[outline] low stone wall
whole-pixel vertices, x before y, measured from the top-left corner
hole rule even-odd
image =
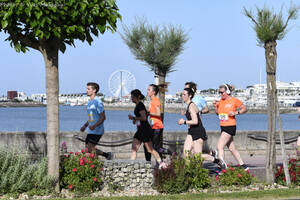
[[[104,161],[103,173],[104,181],[104,186],[111,187],[116,187],[123,190],[140,189],[150,189],[152,186],[154,178],[153,175],[153,168],[151,162],[147,162],[142,160],[137,160],[133,161],[129,160],[114,160],[110,161]]]
[[[0,132],[0,148],[12,149],[17,148],[23,152],[28,152],[34,155],[47,155],[47,134],[43,132]],[[267,131],[238,131],[234,138],[235,144],[241,154],[258,155],[265,154],[266,148],[266,142],[258,141],[248,138],[248,134],[267,135]],[[76,152],[85,147],[84,142],[77,140],[73,135],[79,135],[83,138],[85,138],[86,134],[79,132],[60,132],[60,144],[66,142],[69,152],[71,151]],[[98,146],[101,150],[115,153],[115,159],[129,159],[131,151],[131,142],[124,146],[116,146],[112,147]],[[121,141],[129,138],[133,138],[135,132],[125,132],[121,131],[119,132],[106,132],[100,141],[112,142],[115,141]],[[164,141],[184,141],[187,133],[180,131],[164,131]],[[207,131],[209,146],[216,148],[217,142],[220,135],[220,131]],[[292,131],[286,130],[284,133],[285,137],[288,138],[298,135],[300,131]],[[178,149],[181,150],[183,146],[174,144],[172,145],[164,145],[164,147],[174,150]],[[138,154],[138,158],[144,158],[143,147],[140,147]],[[295,143],[286,145],[287,151],[290,151],[294,149]],[[280,144],[275,147],[278,149],[277,154],[281,155]]]

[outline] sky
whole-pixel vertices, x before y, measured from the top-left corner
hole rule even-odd
[[[169,89],[169,95],[181,90],[185,82],[194,80],[198,85],[198,89],[216,88],[223,83],[233,84],[237,88],[243,88],[260,82],[260,70],[261,72],[261,82],[265,84],[265,65],[264,48],[257,45],[256,35],[253,29],[253,25],[249,19],[243,15],[243,6],[254,11],[256,7],[268,6],[278,13],[282,7],[284,19],[291,2],[284,0],[253,0],[249,1],[241,0],[212,0],[208,1],[200,0],[118,0],[117,4],[123,19],[118,24],[118,33],[113,34],[109,31],[95,39],[91,46],[76,40],[76,48],[69,46],[64,54],[60,53],[59,58],[59,75],[60,93],[64,94],[85,92],[86,82],[96,82],[100,84],[100,91],[107,96],[111,95],[108,86],[109,77],[115,70],[128,70],[136,77],[136,87],[145,93],[148,85],[154,82],[154,75],[143,62],[136,60],[121,38],[119,33],[123,33],[122,24],[129,26],[135,23],[135,17],[144,17],[151,25],[179,25],[186,31],[189,39],[185,45],[185,49],[180,55],[174,68],[176,71],[168,74],[166,81],[170,82]],[[40,52],[32,49],[25,54],[16,52],[5,39],[9,36],[0,31],[0,95],[6,96],[8,90],[22,91],[29,95],[36,93],[45,93],[45,70],[43,58]],[[299,71],[300,55],[300,16],[298,20],[290,21],[289,31],[284,39],[278,42],[277,47],[278,58],[277,63],[277,79],[284,82],[300,81]],[[293,1],[300,7],[300,1]]]

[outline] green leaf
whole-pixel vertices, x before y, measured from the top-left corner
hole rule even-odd
[[[5,21],[1,21],[2,29],[5,29],[8,25],[8,21],[4,20]]]

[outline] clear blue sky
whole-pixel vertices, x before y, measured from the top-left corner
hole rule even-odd
[[[169,74],[166,81],[170,82],[169,93],[174,93],[182,88],[185,81],[196,81],[199,89],[216,88],[224,82],[233,84],[240,89],[259,82],[259,72],[262,68],[262,82],[265,82],[265,67],[264,48],[257,46],[256,36],[250,20],[243,15],[242,10],[243,6],[255,9],[256,5],[260,7],[266,5],[279,11],[284,2],[283,14],[285,15],[290,2],[283,0],[253,0],[249,1],[241,0],[212,0],[208,1],[192,0],[120,0],[117,1],[125,26],[135,22],[135,17],[145,17],[152,25],[180,25],[188,32],[189,40],[175,67],[176,71]],[[69,46],[64,54],[60,54],[59,61],[60,93],[74,93],[85,92],[86,82],[93,81],[100,83],[100,90],[107,95],[110,95],[108,88],[108,81],[110,74],[119,69],[126,69],[135,75],[138,88],[145,93],[147,85],[154,82],[153,74],[142,62],[135,60],[128,48],[121,39],[118,33],[112,34],[108,32],[95,39],[92,46],[78,41],[75,48]],[[0,95],[6,95],[7,90],[23,91],[28,94],[37,93],[45,93],[45,73],[43,57],[40,52],[33,50],[25,54],[16,52],[10,47],[9,42],[3,42],[7,35],[0,33],[0,48],[1,64]],[[299,71],[300,57],[300,18],[290,23],[290,30],[284,40],[278,42],[277,50],[278,54],[277,71],[281,81],[289,82],[300,81]],[[123,32],[121,23],[118,23],[118,32]]]

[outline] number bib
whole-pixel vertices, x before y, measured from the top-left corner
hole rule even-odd
[[[226,113],[220,113],[219,116],[220,121],[227,121],[228,119],[228,114]]]

